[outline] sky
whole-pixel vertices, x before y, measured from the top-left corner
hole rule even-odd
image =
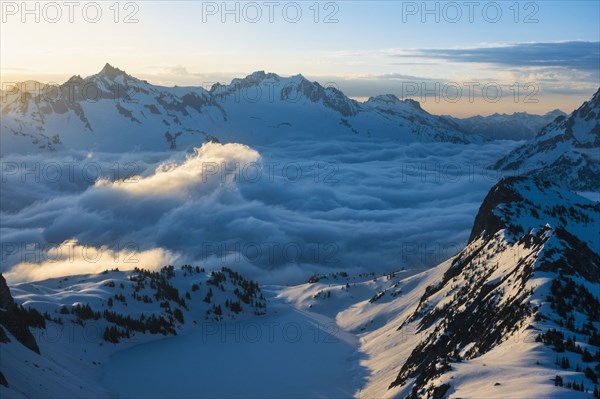
[[[59,83],[74,75],[87,76],[98,72],[107,62],[154,84],[208,86],[216,81],[223,82],[260,70],[289,75],[300,73],[323,84],[334,84],[351,97],[362,100],[374,95],[388,93],[415,98],[430,112],[460,116],[521,111],[543,113],[557,108],[570,112],[593,94],[600,84],[600,1],[477,2],[346,1],[328,2],[212,2],[192,1],[78,2],[71,8],[63,2],[22,2],[3,1],[0,37],[0,77],[3,85],[28,79]]]

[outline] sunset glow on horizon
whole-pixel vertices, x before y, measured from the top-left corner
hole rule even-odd
[[[384,2],[293,3],[213,2],[142,2],[99,3],[99,8],[82,1],[72,8],[56,3],[37,2],[24,9],[19,2],[2,2],[0,77],[4,88],[9,83],[31,80],[61,84],[73,75],[89,76],[96,73],[108,62],[136,77],[163,86],[204,86],[215,82],[228,83],[260,69],[286,76],[300,73],[322,84],[332,83],[353,99],[389,93],[422,101],[430,113],[462,115],[520,112],[544,113],[557,108],[567,112],[581,104],[600,84],[598,59],[600,36],[597,16],[600,10],[597,2],[555,2],[519,3],[519,8],[504,2],[498,7],[485,3],[469,7],[456,3]],[[416,84],[426,91],[445,90],[448,85],[462,87],[460,100],[406,93],[406,84]],[[498,101],[487,101],[481,89],[486,86],[503,86],[502,98]],[[474,82],[480,86],[471,94],[465,85]]]

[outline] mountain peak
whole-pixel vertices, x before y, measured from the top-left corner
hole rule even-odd
[[[79,75],[72,75],[65,83],[65,84],[78,83],[78,84],[82,82],[83,80],[81,76]]]
[[[562,228],[568,230],[573,229],[572,234],[580,233],[588,228],[590,232],[597,221],[595,213],[599,210],[600,206],[592,201],[566,190],[561,189],[558,185],[553,182],[529,176],[511,176],[500,180],[490,191],[484,200],[475,219],[469,243],[480,237],[489,238],[502,229],[506,229],[506,239],[515,241],[532,229],[538,230],[543,228],[548,224],[554,229]],[[534,205],[540,198],[546,198],[542,203]],[[588,246],[593,247],[592,240]],[[572,204],[573,209],[567,211]],[[585,237],[594,237],[591,234]]]
[[[308,81],[304,75],[300,73],[297,74],[290,77],[293,79],[296,79],[300,81]]]
[[[591,100],[591,102],[597,105],[600,104],[600,86],[593,96]]]
[[[259,70],[247,75],[243,78],[237,78],[233,79],[229,85],[216,84],[211,88],[211,92],[217,89],[224,89],[228,87],[248,87],[260,84],[266,79],[273,79],[278,80],[279,76],[274,73],[267,73],[263,70]]]
[[[107,62],[104,66],[100,72],[101,73],[109,73],[115,71],[120,71],[119,69],[114,67],[109,63]]]
[[[385,94],[381,95],[374,96],[369,98],[367,102],[371,102],[381,104],[396,104],[400,103],[410,107],[418,110],[422,110],[419,102],[413,99],[408,98],[401,101],[396,95],[392,94]]]
[[[599,180],[599,163],[598,158],[590,155],[592,150],[600,146],[600,114],[597,110],[600,106],[600,89],[591,99],[585,102],[568,116],[560,115],[540,130],[532,140],[513,150],[494,165],[496,169],[523,171],[526,175],[532,175],[547,179],[551,175],[552,181],[563,187],[573,190],[595,192],[600,187]]]
[[[368,102],[372,102],[385,103],[392,104],[397,103],[400,101],[398,97],[396,95],[392,94],[382,94],[384,95],[379,95],[371,97],[366,101]]]
[[[263,80],[266,76],[267,75],[264,70],[259,70],[261,71],[256,71],[252,73],[245,78],[245,80],[258,81]]]
[[[127,73],[124,71],[112,66],[111,64],[107,62],[100,72],[96,75],[102,76],[105,76],[111,80],[115,78],[120,75],[127,76]]]
[[[421,110],[423,110],[422,109],[419,102],[413,99],[408,98],[404,100],[404,102],[405,104],[410,106],[416,109]]]
[[[274,78],[275,79],[279,79],[279,75],[278,75],[274,73],[268,73],[263,70],[259,70],[251,73],[244,78],[239,80],[243,82],[255,83],[259,83],[265,80],[266,79]],[[237,80],[239,79],[234,79]]]
[[[555,109],[546,113],[545,115],[548,116],[566,116],[566,113],[557,108],[558,109]]]

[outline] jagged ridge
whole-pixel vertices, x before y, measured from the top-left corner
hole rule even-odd
[[[408,398],[441,398],[452,392],[452,381],[442,376],[453,369],[452,364],[475,358],[491,351],[517,333],[529,329],[565,328],[584,337],[592,343],[600,325],[599,303],[600,259],[597,238],[597,227],[599,223],[600,205],[563,190],[549,183],[522,177],[502,180],[490,192],[484,201],[477,216],[468,246],[458,254],[440,280],[426,289],[416,309],[398,329],[413,326],[424,338],[408,357],[390,388],[411,383]],[[565,284],[574,284],[579,298],[588,298],[585,306],[566,305],[556,293]],[[593,371],[588,371],[589,384],[594,383]],[[576,314],[583,315],[588,321],[583,323]],[[561,305],[562,312],[555,311]]]

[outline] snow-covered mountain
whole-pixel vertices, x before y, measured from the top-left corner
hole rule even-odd
[[[0,138],[5,152],[29,152],[36,149],[52,149],[69,148],[111,150],[172,148],[181,134],[183,143],[201,143],[212,137],[200,129],[210,120],[224,121],[224,111],[203,88],[159,87],[133,77],[107,64],[99,73],[85,78],[74,76],[60,86],[46,86],[41,84],[37,87],[30,81],[25,89],[21,84],[7,91],[2,103],[2,129]]]
[[[499,169],[516,171],[520,174],[528,174],[548,179],[572,190],[585,191],[600,191],[600,88],[590,100],[584,103],[568,117],[559,117],[540,131],[535,138],[514,150],[496,163],[495,167]]]
[[[549,183],[525,177],[511,177],[498,183],[487,195],[476,218],[468,245],[456,256],[432,269],[416,274],[404,271],[381,276],[316,276],[307,284],[287,289],[284,294],[297,307],[324,313],[335,318],[341,329],[360,335],[360,350],[364,355],[363,366],[369,370],[368,377],[357,393],[361,398],[496,398],[592,398],[600,377],[600,254],[597,226],[600,222],[600,205]]]
[[[490,139],[497,140],[530,140],[544,127],[560,116],[567,116],[564,112],[557,109],[542,115],[530,114],[526,112],[516,112],[512,114],[501,114],[497,113],[487,116],[483,116],[479,115],[466,118],[457,118],[450,116],[446,117],[455,122],[463,131],[474,134],[480,134]]]
[[[252,144],[296,137],[318,138],[340,136],[355,136],[392,139],[402,142],[422,141],[479,142],[485,140],[482,136],[464,133],[455,123],[445,118],[428,114],[413,100],[400,100],[392,95],[374,97],[365,103],[360,103],[349,98],[334,87],[324,87],[301,76],[282,77],[272,73],[255,72],[242,79],[234,79],[229,85],[215,84],[208,90],[202,87],[160,87],[136,78],[119,69],[107,64],[99,73],[85,78],[74,76],[60,86],[50,86],[31,82],[8,89],[2,97],[1,111],[2,119],[0,136],[3,153],[69,148],[115,152],[133,150],[160,150],[198,146],[207,141],[214,140]]]
[[[402,310],[384,326],[366,335],[365,351],[373,357],[372,367],[387,371],[387,378],[375,377],[364,393],[365,397],[441,398],[446,397],[590,397],[600,374],[600,313],[600,251],[598,241],[599,205],[548,183],[522,177],[503,180],[492,189],[484,201],[476,218],[468,246],[452,259],[417,277],[419,286],[408,294],[408,302],[392,305]],[[580,386],[589,393],[576,392]]]
[[[185,348],[199,338],[196,324],[236,318],[243,324],[230,324],[226,331],[256,326],[255,318],[266,313],[266,302],[279,319],[268,319],[268,326],[308,323],[305,341],[236,342],[235,351],[227,357],[233,369],[243,356],[280,353],[322,353],[319,365],[313,360],[294,366],[296,381],[306,382],[310,370],[322,375],[338,368],[352,370],[347,389],[362,398],[472,398],[491,397],[514,398],[592,398],[600,377],[600,246],[599,242],[600,204],[535,177],[510,177],[494,185],[480,207],[468,244],[460,253],[434,268],[421,272],[405,270],[381,275],[337,273],[313,276],[306,284],[288,287],[270,286],[264,296],[259,287],[228,268],[211,274],[187,265],[180,270],[168,267],[156,273],[137,269],[129,272],[108,271],[98,275],[73,276],[11,286],[12,291],[19,310],[37,337],[50,337],[51,326],[74,325],[79,335],[95,325],[96,339],[59,344],[53,339],[38,339],[40,355],[12,339],[14,334],[4,321],[0,329],[12,342],[1,344],[2,356],[1,370],[9,388],[0,386],[0,394],[38,396],[62,397],[59,382],[69,381],[68,392],[81,388],[80,396],[97,396],[100,388],[92,382],[100,380],[113,353],[163,337],[192,334],[188,341],[167,341],[159,348],[178,348],[177,356],[186,356]],[[183,377],[192,392],[200,386],[210,388],[205,392],[246,392],[249,396],[264,389],[245,380],[242,391],[213,384],[201,374],[196,382]],[[317,390],[308,385],[305,391],[318,396],[320,388],[336,393],[322,376]],[[252,377],[281,370],[282,365],[266,364]],[[315,329],[328,331],[324,346],[315,346]],[[182,364],[197,364],[195,349],[188,359],[181,359]],[[44,389],[26,384],[39,377]],[[285,385],[277,393],[292,396]],[[357,353],[348,358],[348,345]],[[327,356],[338,362],[333,368]]]

